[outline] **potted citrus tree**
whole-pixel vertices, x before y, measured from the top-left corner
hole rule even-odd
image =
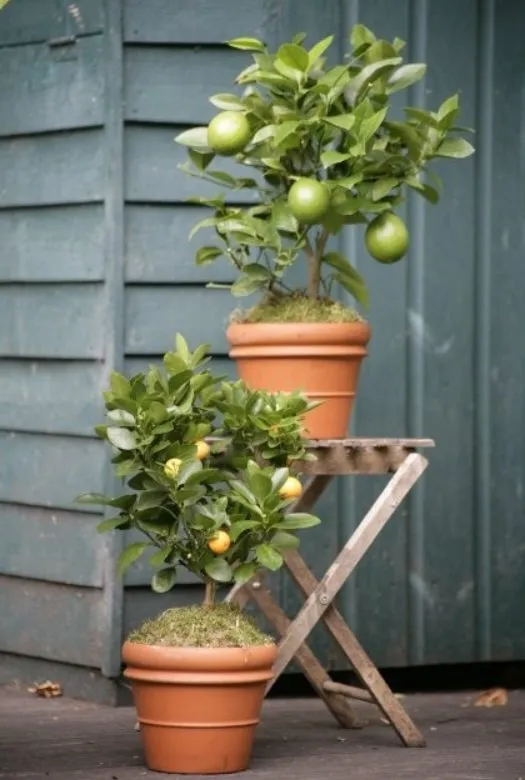
[[[118,497],[84,493],[77,501],[106,506],[116,514],[101,521],[99,531],[133,531],[141,537],[128,543],[119,558],[120,573],[146,553],[153,569],[152,590],[164,594],[175,585],[178,568],[183,567],[204,581],[204,597],[202,605],[170,609],[141,626],[128,637],[122,649],[126,675],[131,681],[147,762],[151,769],[172,773],[211,774],[242,771],[248,764],[264,693],[276,654],[275,643],[233,606],[216,602],[217,587],[231,582],[246,583],[260,567],[275,571],[282,565],[284,551],[299,544],[295,530],[315,525],[320,521],[310,514],[285,512],[302,489],[299,480],[289,471],[308,458],[302,439],[302,418],[310,403],[300,395],[274,394],[247,388],[242,381],[224,382],[205,369],[206,347],[191,352],[182,336],[177,336],[177,349],[164,356],[164,371],[156,367],[130,378],[113,373],[110,389],[104,395],[108,421],[95,431],[114,448],[113,464],[116,476],[126,478],[127,489]]]
[[[307,418],[311,438],[345,436],[361,364],[371,332],[361,313],[337,301],[337,289],[344,288],[362,309],[368,307],[368,288],[352,262],[328,243],[346,226],[365,228],[363,240],[372,258],[385,265],[399,261],[410,246],[407,227],[395,212],[409,190],[435,204],[439,197],[439,182],[428,168],[433,158],[465,158],[474,150],[455,125],[459,109],[458,94],[449,97],[434,112],[413,106],[395,113],[390,98],[424,77],[424,63],[403,63],[403,40],[382,41],[361,24],[351,30],[351,51],[342,64],[327,66],[325,55],[332,43],[333,35],[308,48],[300,34],[273,53],[259,39],[239,38],[228,42],[231,47],[251,52],[254,61],[235,79],[244,91],[214,95],[209,100],[220,110],[208,125],[183,132],[175,139],[189,148],[190,160],[182,166],[187,172],[234,192],[245,190],[247,206],[232,205],[224,196],[194,199],[214,211],[194,228],[214,227],[217,243],[198,248],[195,261],[202,266],[225,255],[238,275],[230,290],[237,297],[259,294],[258,303],[234,314],[227,333],[240,375],[253,387],[291,390],[299,387],[312,398],[324,401]],[[214,157],[233,157],[240,166],[225,171],[215,168]]]

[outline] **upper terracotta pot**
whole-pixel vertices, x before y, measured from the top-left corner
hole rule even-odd
[[[253,389],[264,389],[271,392],[300,390],[312,400],[324,402],[319,407],[308,414],[305,421],[308,436],[313,439],[346,438],[362,360],[367,354],[367,346],[371,333],[369,325],[363,322],[350,323],[236,323],[229,326],[226,334],[231,346],[230,357],[236,361],[239,375]]]

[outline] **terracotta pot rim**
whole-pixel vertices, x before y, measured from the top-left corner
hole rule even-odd
[[[150,645],[127,640],[122,647],[123,661],[129,666],[146,669],[181,670],[195,671],[200,670],[220,671],[241,670],[246,671],[264,668],[272,666],[277,654],[277,647],[275,643],[245,647],[208,648],[204,647],[176,647],[161,645]]]
[[[288,345],[299,344],[303,345],[332,344],[353,344],[366,345],[371,337],[371,328],[367,322],[353,322],[349,323],[231,323],[227,329],[226,336],[232,346],[266,344],[284,344]]]

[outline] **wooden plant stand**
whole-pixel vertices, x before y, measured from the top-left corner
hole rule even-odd
[[[233,587],[226,599],[243,607],[250,599],[255,602],[281,637],[274,675],[267,688],[267,693],[292,659],[296,659],[311,684],[340,724],[347,728],[361,728],[360,724],[347,699],[354,699],[377,704],[407,747],[421,747],[426,744],[423,736],[384,680],[333,603],[337,594],[400,504],[416,483],[428,465],[427,459],[415,450],[434,446],[434,441],[426,439],[348,439],[344,440],[320,440],[311,443],[310,450],[318,457],[315,462],[305,464],[304,471],[310,478],[302,495],[289,511],[309,512],[335,475],[378,475],[391,473],[393,476],[319,582],[297,550],[290,550],[285,556],[285,567],[305,597],[305,603],[292,622],[275,601],[262,575],[256,575],[248,584]],[[362,684],[362,688],[335,683],[305,642],[313,629],[321,619],[346,656]]]

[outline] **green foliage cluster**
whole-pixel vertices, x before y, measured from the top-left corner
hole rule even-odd
[[[192,234],[204,227],[213,227],[218,243],[199,247],[195,258],[198,265],[208,265],[224,254],[239,273],[230,291],[238,298],[258,292],[274,298],[291,293],[285,274],[295,262],[305,258],[308,265],[308,297],[331,296],[334,283],[342,285],[363,307],[368,304],[367,285],[354,266],[341,253],[325,250],[330,236],[337,235],[344,226],[365,223],[382,213],[396,209],[409,189],[435,204],[439,198],[439,181],[428,166],[436,158],[466,158],[475,150],[459,133],[466,129],[455,126],[459,110],[459,95],[448,97],[435,111],[408,106],[397,119],[393,114],[390,97],[418,82],[425,75],[425,63],[404,63],[401,54],[405,44],[402,40],[380,40],[363,25],[355,25],[350,36],[351,50],[341,65],[329,66],[325,56],[334,39],[331,35],[308,49],[302,33],[273,53],[256,38],[239,38],[229,41],[230,47],[252,53],[253,62],[235,78],[243,93],[216,94],[210,98],[212,104],[223,111],[242,112],[250,124],[251,140],[235,156],[235,161],[246,168],[246,176],[236,176],[216,168],[206,125],[182,132],[175,140],[188,147],[189,161],[182,166],[186,172],[231,191],[250,190],[253,206],[229,205],[224,195],[192,200],[214,210],[194,227]],[[318,225],[303,224],[293,215],[288,196],[293,183],[305,177],[323,183],[329,193],[330,206]]]
[[[300,543],[294,531],[319,524],[319,519],[311,514],[285,513],[292,502],[279,494],[292,468],[309,459],[302,436],[302,417],[314,405],[298,394],[272,394],[247,388],[241,381],[225,381],[205,368],[208,347],[200,345],[193,353],[182,336],[176,336],[176,348],[164,356],[164,368],[153,367],[130,378],[113,372],[110,389],[104,393],[107,422],[96,427],[96,434],[112,445],[115,476],[126,479],[127,491],[117,497],[90,493],[77,497],[80,503],[104,506],[118,513],[101,521],[99,531],[137,529],[145,539],[128,544],[119,558],[120,573],[148,551],[150,564],[157,569],[152,580],[153,590],[166,593],[175,584],[177,569],[182,566],[209,583],[247,582],[261,566],[274,571],[283,564],[283,551]],[[222,554],[216,554],[207,546],[220,529],[228,534],[232,546]],[[199,458],[196,443],[208,439],[211,444],[209,455]],[[166,468],[166,462],[176,463],[177,469]]]

